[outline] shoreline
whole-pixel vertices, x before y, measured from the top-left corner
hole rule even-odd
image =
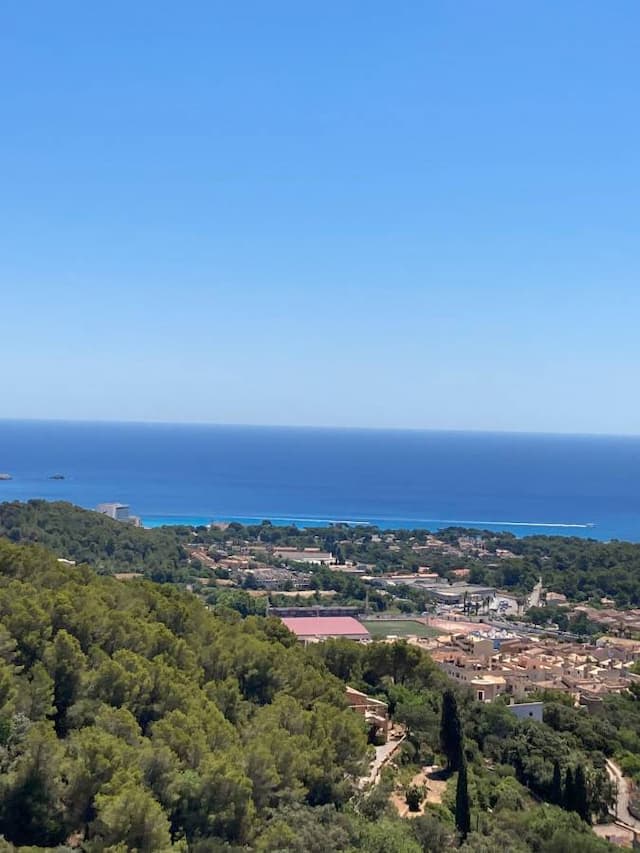
[[[407,529],[425,530],[435,532],[446,528],[455,527],[500,533],[511,533],[518,538],[534,535],[577,537],[607,542],[616,537],[602,538],[597,535],[597,525],[593,523],[505,521],[492,521],[449,519],[414,519],[381,517],[383,518],[334,518],[303,516],[273,516],[269,514],[247,516],[241,515],[229,515],[216,513],[209,516],[197,515],[156,515],[142,513],[141,518],[142,526],[149,529],[165,526],[178,526],[183,525],[195,527],[219,522],[228,523],[239,523],[245,526],[258,525],[263,521],[269,521],[275,526],[295,526],[301,529],[325,527],[340,524],[355,526],[377,527],[382,530]]]

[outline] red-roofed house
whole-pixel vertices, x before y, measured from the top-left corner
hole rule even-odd
[[[370,639],[370,635],[367,629],[353,617],[315,617],[283,617],[282,621],[287,628],[294,633],[299,640],[305,642],[312,642],[319,641],[329,638],[344,638],[356,640]]]

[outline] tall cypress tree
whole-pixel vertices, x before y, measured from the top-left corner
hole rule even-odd
[[[553,804],[560,806],[563,804],[563,795],[562,776],[560,764],[558,760],[555,760],[554,765],[550,799]]]
[[[453,772],[459,769],[462,759],[463,747],[462,728],[455,695],[449,688],[443,695],[440,732],[441,748],[447,759],[448,769]]]
[[[567,811],[575,811],[576,809],[575,786],[573,773],[571,768],[567,767],[565,779],[563,803],[564,807]]]
[[[589,797],[586,778],[583,766],[580,764],[576,767],[574,779],[574,809],[585,822],[590,823],[591,819],[589,801]]]
[[[467,768],[466,758],[463,755],[460,760],[456,790],[455,815],[455,824],[463,840],[466,839],[471,827],[471,819],[468,789]]]

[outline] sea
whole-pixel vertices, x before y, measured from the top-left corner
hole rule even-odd
[[[220,520],[254,523],[267,518],[274,523],[312,527],[334,522],[377,525],[382,528],[418,528],[434,530],[453,525],[526,535],[543,534],[640,541],[640,437],[272,427],[0,420],[0,471],[13,477],[0,483],[0,501],[32,499],[65,500],[89,509],[108,501],[125,502],[147,527],[165,524],[200,524]]]

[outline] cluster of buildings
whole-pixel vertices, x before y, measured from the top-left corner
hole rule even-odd
[[[217,546],[208,549],[203,546],[194,547],[192,555],[211,567],[228,569],[232,578],[241,585],[247,572],[251,572],[261,588],[270,589],[304,590],[309,588],[310,568],[326,566],[337,572],[353,574],[374,586],[388,590],[389,595],[394,595],[393,588],[405,585],[422,589],[436,604],[453,606],[470,603],[486,608],[488,600],[495,597],[495,589],[468,584],[470,569],[462,567],[448,572],[454,579],[454,585],[424,564],[416,571],[406,571],[376,575],[376,564],[359,562],[354,560],[338,563],[334,554],[317,546],[302,547],[228,538]],[[389,552],[409,551],[427,562],[430,554],[438,553],[460,558],[462,566],[464,557],[497,557],[488,551],[481,537],[462,536],[450,543],[429,533],[417,540],[413,537],[401,543],[393,533],[376,533],[365,538],[372,543],[384,545]],[[222,522],[211,525],[223,531],[228,526]],[[354,541],[344,540],[337,544],[343,546],[353,545]],[[506,552],[498,556],[512,556]]]
[[[622,637],[640,635],[640,609],[631,609],[623,611],[611,608],[600,609],[580,605],[573,608],[573,613],[584,613],[589,620],[599,625],[610,634]],[[603,599],[603,603],[613,604],[613,600]],[[549,594],[547,594],[547,602],[549,602]]]
[[[217,548],[195,545],[189,549],[190,556],[209,568],[227,570],[229,577],[236,585],[271,591],[297,592],[309,590],[311,586],[312,568],[324,565],[335,567],[336,561],[332,554],[317,547],[298,548],[289,546],[276,546],[266,543],[250,543],[238,544],[228,539],[223,547]],[[216,528],[224,529],[223,523],[215,523]]]
[[[225,550],[229,556],[241,556],[265,561],[289,564],[329,565],[334,566],[337,560],[331,553],[314,546],[300,548],[295,546],[275,545],[264,542],[254,542],[246,541],[241,544],[234,543],[232,539],[225,542]]]
[[[640,680],[630,669],[640,657],[640,642],[630,638],[640,635],[640,610],[619,611],[612,608],[613,602],[603,601],[604,609],[574,607],[607,631],[607,635],[590,644],[577,643],[571,634],[559,632],[552,638],[536,627],[512,624],[506,632],[504,623],[457,622],[471,615],[517,613],[532,607],[569,605],[564,595],[545,590],[540,579],[529,596],[519,601],[486,585],[469,583],[470,569],[461,567],[447,572],[455,580],[444,579],[424,565],[416,571],[375,575],[375,566],[362,564],[338,565],[332,554],[317,547],[305,548],[246,542],[241,544],[229,541],[223,551],[211,556],[205,548],[194,549],[192,555],[211,567],[227,569],[233,582],[245,586],[249,575],[262,590],[287,590],[292,594],[310,589],[313,566],[326,565],[337,571],[351,572],[390,595],[405,585],[421,590],[435,604],[435,617],[429,618],[442,633],[441,637],[409,640],[426,649],[446,674],[457,682],[467,684],[478,701],[490,702],[503,693],[511,696],[523,709],[531,692],[548,689],[565,692],[577,702],[595,710],[605,694],[625,691],[634,680]],[[336,637],[367,643],[372,637],[355,612],[324,608],[310,609],[281,608],[277,614],[302,643],[313,643]],[[481,537],[463,536],[451,543],[427,533],[425,538],[408,546],[427,563],[429,554],[436,551],[461,558],[471,556],[501,560],[517,556],[505,548],[490,553]],[[392,534],[374,534],[370,540],[382,542],[392,551],[400,549]]]
[[[517,698],[524,698],[533,691],[550,689],[567,693],[577,702],[595,710],[607,693],[619,693],[627,689],[632,681],[640,679],[631,670],[633,663],[640,659],[640,641],[605,636],[592,644],[585,644],[561,642],[553,638],[517,637],[499,640],[480,632],[439,637],[425,643],[432,657],[449,677],[470,687],[479,701],[491,701],[503,692]]]
[[[288,563],[303,563],[315,565],[334,565],[337,561],[330,552],[323,551],[319,548],[315,547],[307,547],[302,549],[286,546],[279,546],[272,549],[270,553],[273,558],[284,561]]]
[[[286,590],[301,591],[310,589],[311,576],[309,572],[293,571],[287,567],[271,565],[261,561],[257,558],[246,554],[231,554],[214,559],[209,554],[206,548],[199,546],[190,549],[190,556],[209,568],[226,570],[231,580],[240,586],[244,585],[248,579],[252,581],[251,585],[266,590]]]
[[[513,558],[517,556],[507,549],[497,549],[495,553],[488,549],[486,541],[480,536],[459,536],[455,544],[444,540],[432,534],[427,534],[424,544],[417,543],[412,546],[412,550],[417,553],[424,552],[436,552],[453,557],[475,557],[481,559],[497,557],[501,559]]]
[[[421,591],[434,603],[445,607],[474,609],[479,612],[487,612],[491,609],[497,609],[496,594],[496,589],[487,585],[473,584],[469,583],[463,579],[470,571],[466,569],[458,569],[460,580],[451,583],[446,579],[435,573],[428,571],[426,567],[415,573],[393,573],[380,576],[363,576],[363,580],[367,581],[373,586],[391,591],[397,586],[408,586]]]

